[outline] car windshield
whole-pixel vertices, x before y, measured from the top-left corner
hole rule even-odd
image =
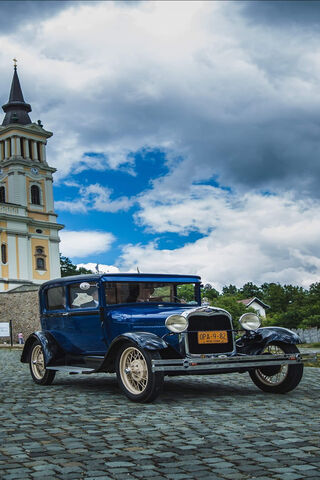
[[[191,283],[186,284],[170,283],[148,282],[109,282],[105,284],[106,304],[113,304],[136,303],[144,302],[165,303],[197,304],[196,297],[196,285]]]

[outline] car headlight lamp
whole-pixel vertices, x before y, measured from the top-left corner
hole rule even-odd
[[[258,315],[253,313],[245,313],[240,317],[239,321],[244,330],[257,330],[261,325],[261,321]]]
[[[184,331],[188,328],[188,321],[185,317],[181,315],[174,314],[172,315],[168,316],[165,322],[166,327],[172,332],[175,333],[181,333]]]

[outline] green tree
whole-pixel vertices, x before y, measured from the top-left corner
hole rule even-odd
[[[67,257],[65,257],[60,254],[60,258],[61,276],[63,277],[76,275],[85,274],[92,274],[93,272],[82,267],[79,268],[71,262],[71,260]]]
[[[195,293],[194,286],[191,284],[183,284],[177,286],[177,295],[178,299],[183,300],[187,302],[190,302],[195,300]]]
[[[231,284],[228,286],[224,286],[222,290],[222,294],[225,295],[236,295],[238,292],[238,290],[236,286]]]
[[[231,314],[233,321],[234,328],[239,329],[241,328],[238,321],[240,316],[251,311],[254,312],[253,308],[248,308],[243,304],[238,302],[237,296],[223,295],[225,296],[220,296],[214,300],[211,304],[212,306],[222,308],[226,310]]]
[[[218,297],[219,296],[219,292],[209,284],[205,284],[201,292],[201,297],[204,298],[204,297],[211,301]]]
[[[243,285],[243,286],[239,291],[243,299],[254,297],[258,297],[258,299],[261,295],[261,291],[259,287],[255,285],[251,282],[247,282],[247,283]]]

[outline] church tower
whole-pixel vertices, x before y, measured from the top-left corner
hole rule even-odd
[[[46,144],[52,133],[44,129],[40,121],[32,123],[30,118],[31,106],[25,102],[18,77],[17,68],[15,59],[13,78],[8,102],[2,107],[5,113],[0,132],[0,291],[7,291],[22,285],[40,284],[50,279],[60,276],[59,243],[58,231],[64,227],[57,223],[57,216],[54,211],[53,192],[53,181],[52,174],[57,170],[48,165],[46,159]]]

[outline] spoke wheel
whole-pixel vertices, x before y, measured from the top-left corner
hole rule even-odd
[[[300,383],[303,373],[303,364],[286,364],[288,365],[270,366],[262,367],[261,369],[257,369],[249,372],[252,381],[263,391],[273,393],[285,393],[294,389]],[[270,344],[263,350],[262,354],[280,355],[284,353],[299,353],[298,349],[295,345],[291,345],[275,342]]]
[[[117,376],[119,385],[122,390],[131,400],[139,402],[149,402],[155,399],[159,394],[161,390],[163,382],[163,374],[160,372],[152,372],[152,359],[160,358],[158,351],[146,351],[132,343],[127,343],[121,347],[117,355],[116,366]]]
[[[29,363],[31,375],[35,383],[45,385],[51,384],[55,376],[55,371],[49,370],[46,369],[42,345],[38,340],[32,345],[31,349]]]

